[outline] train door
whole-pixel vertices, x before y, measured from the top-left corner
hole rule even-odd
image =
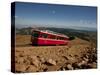
[[[32,40],[32,45],[38,45],[38,41],[39,33],[38,31],[33,31],[32,34],[31,38]]]

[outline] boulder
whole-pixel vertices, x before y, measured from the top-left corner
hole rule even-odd
[[[52,60],[54,59],[50,59],[46,62],[52,65],[56,65],[56,61]]]
[[[73,70],[73,68],[71,64],[67,64],[66,69],[71,70]]]
[[[32,59],[31,64],[36,66],[37,67],[41,66],[40,65],[40,61],[38,60],[33,60]]]
[[[40,66],[40,62],[36,56],[29,56],[28,59],[30,60],[31,64],[31,65],[35,65],[36,67]]]
[[[97,68],[97,63],[93,62],[94,63],[90,63],[87,65],[91,68]]]
[[[89,59],[84,57],[83,56],[83,60],[87,62],[89,61]]]
[[[18,72],[25,72],[26,68],[26,66],[22,64],[16,64],[15,67],[15,71]]]
[[[24,58],[22,57],[17,57],[19,58],[14,58],[16,59],[16,63],[22,64],[23,62],[24,64]]]
[[[35,67],[36,66],[30,65],[29,65],[26,71],[27,72],[35,72],[39,69]]]
[[[25,59],[24,62],[26,65],[30,65],[32,63],[27,59]]]
[[[47,61],[45,59],[41,57],[40,60],[41,63],[45,63]]]
[[[26,57],[30,60],[37,60],[37,57],[33,55],[31,55]]]
[[[78,63],[78,65],[79,67],[83,65],[87,64],[87,62],[83,60],[82,61]]]

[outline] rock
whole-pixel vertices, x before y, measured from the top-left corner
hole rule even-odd
[[[43,57],[37,56],[39,60],[41,63],[45,63],[46,61]]]
[[[43,69],[43,71],[45,72],[49,69],[47,68]]]
[[[77,55],[73,55],[77,58],[79,56]]]
[[[80,67],[77,62],[76,62],[72,64],[73,68],[75,69],[80,68]]]
[[[90,60],[88,59],[84,57],[83,56],[83,60],[87,62]]]
[[[73,57],[73,55],[71,54],[68,56]]]
[[[75,57],[71,57],[67,56],[68,60],[70,63],[74,63],[76,60],[76,58]]]
[[[65,67],[61,67],[63,68],[60,68],[60,70],[65,71],[66,70]]]
[[[56,65],[56,61],[52,60],[54,59],[50,59],[46,62],[52,65]]]
[[[93,62],[93,63],[87,65],[91,68],[97,68],[97,63]]]
[[[47,62],[46,61],[44,58],[40,58],[40,62],[43,63]]]
[[[16,63],[22,64],[23,62],[24,64],[24,58],[22,57],[20,57],[16,59]]]
[[[79,63],[78,64],[79,67],[83,65],[87,64],[87,62],[83,60]]]
[[[31,61],[32,65],[35,65],[36,67],[40,66],[40,61],[38,60],[33,60]]]
[[[25,59],[24,62],[26,65],[30,65],[32,63],[27,59]]]
[[[84,56],[88,59],[89,59],[89,56],[88,55]]]
[[[94,52],[96,49],[97,48],[93,48]]]
[[[27,57],[29,60],[37,60],[37,57],[32,55]]]
[[[36,56],[30,56],[28,57],[31,63],[31,65],[35,65],[36,67],[40,66],[40,62]]]
[[[65,71],[67,69],[64,68],[61,70]]]
[[[67,64],[66,69],[71,70],[73,70],[73,68],[71,64]]]
[[[68,57],[64,56],[61,57],[66,58],[64,59],[68,60]]]
[[[36,72],[38,70],[35,66],[31,65],[29,66],[28,67],[26,71],[27,72]]]
[[[83,58],[84,57],[88,59],[89,58],[88,54],[83,54]]]
[[[26,66],[22,64],[16,64],[15,67],[15,71],[18,72],[25,72],[26,68]]]
[[[20,53],[19,57],[24,57],[25,56],[24,53]]]

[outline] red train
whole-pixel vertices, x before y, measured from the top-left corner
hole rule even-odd
[[[56,33],[51,31],[45,30],[47,31],[37,30],[33,30],[32,32],[31,39],[32,45],[67,45],[69,41],[69,38],[66,36],[62,34]]]

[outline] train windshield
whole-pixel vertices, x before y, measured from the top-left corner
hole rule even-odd
[[[39,36],[39,33],[34,31],[32,34],[32,36],[37,37]]]

